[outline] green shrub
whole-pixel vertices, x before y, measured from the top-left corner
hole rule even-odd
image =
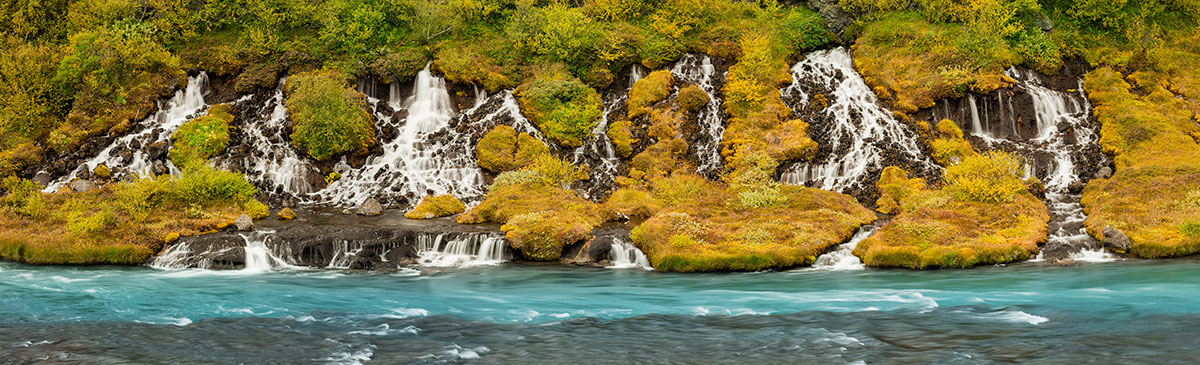
[[[645,114],[647,107],[668,97],[671,93],[674,80],[669,70],[660,70],[652,72],[636,82],[631,88],[629,92],[628,107],[628,117],[633,118]]]
[[[229,128],[233,119],[232,108],[227,104],[211,106],[206,116],[194,119],[185,123],[171,136],[172,146],[169,152],[169,157],[176,166],[189,166],[197,163],[201,163],[218,154],[226,148],[230,140]]]
[[[592,127],[601,116],[600,94],[576,78],[568,76],[564,70],[547,69],[521,85],[516,90],[523,112],[549,138],[563,146],[572,148],[580,146]]]
[[[1,183],[4,191],[8,192],[0,198],[0,206],[2,206],[4,212],[31,219],[38,220],[45,218],[48,214],[46,202],[43,198],[38,185],[31,181],[13,177],[4,178]]]
[[[512,127],[505,125],[497,125],[480,140],[476,149],[476,156],[480,167],[496,173],[514,170],[530,165],[540,157],[550,154],[549,148],[539,140],[525,133],[518,134]]]
[[[345,154],[364,154],[376,143],[374,122],[367,110],[366,99],[363,94],[347,87],[344,77],[339,73],[328,71],[320,71],[299,74],[290,77],[286,83],[287,105],[293,124],[291,137],[293,145],[316,160],[323,161]]]
[[[948,191],[952,193],[958,200],[984,202],[1008,202],[1013,200],[1016,194],[1025,190],[1024,184],[1021,179],[1024,171],[1022,162],[1015,156],[1004,152],[995,151],[965,158],[961,163],[947,168],[944,173]]]
[[[251,200],[258,190],[242,174],[214,169],[205,165],[199,165],[184,171],[179,178],[170,181],[168,193],[168,198],[180,204],[187,205],[205,205],[217,202],[230,202],[240,204]]]
[[[630,129],[632,124],[627,120],[621,120],[610,124],[607,134],[614,148],[619,156],[623,158],[627,158],[632,154],[633,148],[633,144],[637,142],[633,137]]]

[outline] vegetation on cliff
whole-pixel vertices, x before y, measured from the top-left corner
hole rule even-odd
[[[514,128],[506,125],[497,125],[482,137],[476,148],[476,156],[479,166],[494,173],[500,173],[519,169],[528,166],[543,156],[548,156],[550,153],[549,146],[527,133],[517,133]]]
[[[857,245],[854,251],[868,266],[921,269],[934,268],[967,268],[979,265],[1004,263],[1028,259],[1037,252],[1039,243],[1044,242],[1048,234],[1047,222],[1050,218],[1046,206],[1037,198],[1025,190],[1021,179],[1023,168],[1017,157],[1001,152],[992,152],[968,157],[945,171],[946,186],[940,189],[929,188],[920,178],[908,178],[905,171],[897,167],[887,167],[877,185],[881,194],[878,210],[896,215],[892,220]]]
[[[10,176],[3,181],[4,194],[0,199],[0,258],[35,264],[141,264],[168,243],[185,236],[215,231],[231,224],[241,214],[264,218],[267,214],[267,207],[252,198],[257,190],[240,174],[215,170],[202,164],[188,170],[179,178],[162,177],[105,185],[98,189],[80,193],[61,192],[52,194],[41,193],[37,184]]]
[[[230,130],[233,119],[232,108],[227,103],[210,107],[206,116],[200,117],[184,123],[171,137],[172,146],[169,152],[169,156],[175,166],[189,166],[196,163],[203,163],[208,159],[220,153],[227,147],[230,140]]]
[[[287,105],[292,123],[291,141],[296,148],[317,160],[328,160],[344,154],[364,154],[376,143],[374,122],[368,112],[365,95],[348,87],[345,76],[336,72],[318,71],[295,75],[289,78],[286,84]]]
[[[411,211],[406,213],[405,217],[409,219],[429,219],[448,216],[461,213],[465,211],[465,206],[462,202],[452,195],[430,195],[423,198],[421,202]]]

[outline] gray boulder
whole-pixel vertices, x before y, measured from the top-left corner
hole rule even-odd
[[[358,207],[357,212],[359,215],[370,216],[377,216],[383,214],[383,209],[381,205],[377,200],[373,198],[369,198],[363,204]]]
[[[93,182],[89,180],[77,180],[70,183],[69,186],[70,190],[75,193],[81,193],[90,191],[98,189],[98,186]]]
[[[1111,226],[1107,226],[1103,229],[1102,233],[1104,240],[1104,247],[1116,252],[1123,253],[1128,252],[1131,248],[1131,243],[1127,235]]]
[[[44,188],[44,187],[48,186],[51,181],[51,177],[49,173],[45,170],[41,170],[36,173],[33,178],[32,181],[40,186]]]
[[[234,223],[236,227],[239,231],[248,231],[253,230],[254,224],[251,218],[247,214],[242,214],[236,219]]]
[[[1112,176],[1113,172],[1112,168],[1107,166],[1105,166],[1101,168],[1095,173],[1094,178],[1099,179],[1103,179],[1108,178]]]

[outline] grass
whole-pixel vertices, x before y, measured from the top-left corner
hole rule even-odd
[[[411,211],[406,213],[405,217],[409,219],[429,219],[448,216],[461,213],[465,211],[465,205],[452,195],[441,195],[435,196],[431,195],[423,198],[421,202]]]
[[[254,200],[255,188],[239,174],[199,167],[176,179],[162,177],[125,183],[112,183],[86,193],[41,193],[28,181],[12,178],[3,181],[8,193],[0,201],[0,258],[33,264],[106,264],[135,265],[144,263],[167,243],[180,237],[215,231],[229,225],[241,214],[264,218],[268,212],[266,206]]]

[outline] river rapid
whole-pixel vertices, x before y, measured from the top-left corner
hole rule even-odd
[[[671,274],[637,269],[614,269],[510,264],[374,274],[291,269],[224,271],[102,267],[39,267],[0,262],[0,363],[339,363],[680,363],[981,363],[1024,362],[1185,363],[1200,357],[1200,259],[1156,261],[1131,260],[1064,267],[1043,263],[938,271],[865,270],[819,270],[726,274]]]

